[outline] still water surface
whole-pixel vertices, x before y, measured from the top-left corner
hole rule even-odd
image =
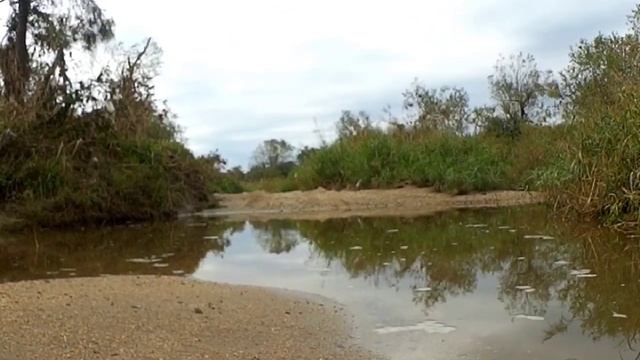
[[[0,235],[0,282],[34,279],[112,274],[159,274],[194,277],[202,280],[293,289],[329,297],[346,305],[353,315],[359,340],[393,359],[589,359],[640,359],[640,239],[611,233],[585,225],[568,224],[551,218],[543,207],[524,207],[510,209],[449,212],[425,217],[405,218],[359,218],[313,221],[232,222],[211,219],[189,220],[171,224],[69,232],[45,232],[17,235]]]

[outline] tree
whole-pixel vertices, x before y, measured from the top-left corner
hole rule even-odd
[[[309,146],[305,146],[300,149],[299,150],[296,156],[297,164],[301,164],[307,159],[320,150]]]
[[[551,100],[557,92],[558,86],[551,71],[542,71],[538,70],[534,55],[519,53],[508,58],[500,57],[495,66],[495,73],[489,77],[491,96],[496,103],[496,109],[503,122],[503,128],[508,134],[514,137],[520,135],[522,123],[539,124],[543,123],[553,116],[553,109],[550,105]]]
[[[284,140],[273,139],[265,140],[265,141],[256,148],[253,155],[253,165],[261,167],[275,169],[282,164],[293,161],[293,146]]]
[[[222,172],[225,168],[227,164],[227,162],[217,150],[211,151],[206,155],[197,157],[199,160],[209,166],[211,170],[213,170],[218,173]]]
[[[357,113],[347,110],[343,110],[336,126],[339,139],[346,139],[361,135],[373,129],[373,126],[369,115],[364,111],[360,111]]]
[[[70,2],[62,0],[17,0],[8,2],[11,10],[6,27],[7,29],[4,42],[0,47],[1,64],[0,69],[4,86],[4,97],[23,105],[30,95],[36,95],[38,101],[47,95],[42,93],[49,88],[50,83],[56,72],[65,87],[71,87],[71,83],[66,74],[66,59],[70,56],[72,48],[78,44],[88,51],[93,50],[99,42],[113,39],[113,20],[107,17],[94,0],[74,0]],[[41,85],[36,88],[34,84]]]
[[[637,229],[640,219],[640,100],[640,4],[629,18],[629,29],[625,33],[600,34],[591,40],[583,40],[570,52],[568,68],[562,73],[563,81],[562,89],[564,117],[571,123],[570,144],[566,152],[566,159],[570,169],[571,181],[562,187],[563,200],[570,207],[602,218],[611,223],[617,223]]]
[[[244,179],[245,175],[244,171],[243,171],[241,166],[234,166],[234,167],[228,170],[227,173],[228,174],[233,178],[237,180],[241,180]]]
[[[470,124],[469,101],[468,93],[463,88],[449,87],[443,87],[439,89],[428,89],[423,85],[416,81],[411,88],[403,93],[404,99],[404,108],[411,113],[412,122],[413,127],[422,130],[430,130],[450,132],[460,135],[464,134]]]
[[[600,122],[608,120],[614,121],[618,118],[628,115],[638,110],[632,110],[637,104],[638,87],[640,83],[640,5],[637,5],[629,19],[629,31],[624,34],[600,34],[591,41],[583,40],[573,49],[569,56],[570,62],[566,70],[562,72],[562,91],[564,99],[563,107],[565,118],[582,122],[589,120]],[[632,117],[638,119],[636,115]]]
[[[484,105],[486,106],[475,107],[471,112],[470,120],[474,127],[475,132],[482,131],[493,133],[502,134],[508,131],[504,127],[504,122],[500,116],[497,113],[495,106]]]
[[[88,98],[85,102],[89,103],[103,93],[103,98],[99,100],[111,107],[113,111],[114,123],[119,132],[135,138],[149,135],[150,131],[167,130],[174,134],[181,134],[181,129],[172,121],[176,116],[165,106],[159,109],[157,103],[148,99],[154,98],[155,88],[152,81],[157,76],[162,52],[160,47],[150,37],[147,40],[128,49],[123,49],[122,59],[114,70],[114,78],[110,77],[111,69],[107,68],[103,69],[98,81],[86,85],[84,95]],[[150,118],[157,117],[162,124],[161,129],[141,120]]]

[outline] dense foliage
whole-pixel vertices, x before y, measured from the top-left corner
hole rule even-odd
[[[48,225],[61,225],[73,223],[96,223],[141,220],[170,216],[183,209],[208,204],[212,183],[220,170],[221,159],[212,163],[211,158],[197,159],[180,140],[180,131],[173,121],[173,114],[155,99],[152,81],[157,71],[161,50],[150,40],[129,50],[122,50],[123,56],[115,60],[116,66],[105,67],[88,79],[74,79],[66,64],[70,59],[77,44],[88,51],[113,37],[112,22],[92,0],[74,1],[66,5],[52,1],[22,0],[9,3],[10,13],[5,40],[0,49],[2,53],[0,97],[0,208],[29,222]]]
[[[555,189],[563,203],[569,207],[601,218],[609,223],[624,225],[637,225],[640,220],[640,5],[629,18],[629,30],[624,34],[599,35],[590,41],[584,40],[570,52],[570,63],[563,75],[564,117],[573,127],[567,142],[564,163],[568,164],[567,177],[560,188]]]
[[[67,63],[82,51],[92,51],[113,38],[114,21],[106,16],[94,0],[18,0],[1,3],[10,11],[0,49],[0,209],[40,224],[91,223],[148,219],[173,215],[179,210],[210,204],[210,194],[217,192],[238,192],[248,189],[288,190],[321,187],[342,188],[394,187],[409,184],[455,193],[501,189],[537,189],[551,193],[556,205],[595,217],[613,225],[638,226],[640,215],[640,6],[630,15],[627,33],[601,34],[590,40],[584,40],[571,50],[569,66],[559,74],[539,70],[533,55],[521,53],[498,59],[494,73],[488,79],[492,103],[472,108],[468,93],[460,87],[430,88],[417,81],[403,94],[404,114],[380,124],[364,112],[343,111],[337,123],[337,138],[316,148],[305,147],[296,154],[292,145],[281,139],[266,140],[255,150],[252,166],[246,174],[240,167],[225,171],[225,162],[217,152],[197,158],[184,146],[172,113],[155,98],[153,83],[160,60],[160,49],[150,40],[129,50],[119,49],[122,56],[87,78],[70,72]]]

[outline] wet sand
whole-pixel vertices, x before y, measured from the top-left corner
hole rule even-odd
[[[340,305],[315,298],[311,300],[294,293],[260,288],[207,283],[178,277],[134,276],[109,276],[97,278],[47,280],[0,284],[0,357],[4,360],[33,359],[319,359],[335,359],[356,360],[377,358],[354,345],[349,335],[351,327],[344,321],[346,315]]]

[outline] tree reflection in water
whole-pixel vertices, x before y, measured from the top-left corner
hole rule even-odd
[[[34,232],[11,234],[0,234],[0,282],[53,278],[68,275],[60,272],[61,268],[74,269],[72,275],[81,276],[96,276],[108,274],[160,274],[171,275],[175,272],[193,273],[207,253],[221,254],[230,244],[230,237],[235,233],[244,229],[244,223],[223,223],[219,222],[199,223],[190,223],[178,222],[169,224],[135,225],[96,229],[89,229],[66,231],[41,230]],[[167,268],[154,267],[150,264],[139,264],[128,262],[127,259],[147,257],[151,255],[164,256],[162,261],[168,263]]]
[[[573,328],[580,328],[585,335],[595,340],[608,338],[623,342],[631,349],[637,345],[640,326],[640,238],[629,238],[585,225],[578,226],[550,218],[545,208],[528,208],[450,212],[427,217],[409,218],[356,218],[321,221],[275,221],[250,223],[251,233],[264,251],[275,254],[290,254],[302,244],[309,248],[311,260],[327,268],[342,268],[350,277],[363,279],[375,287],[400,288],[400,283],[410,282],[413,292],[413,302],[427,314],[437,305],[478,290],[479,279],[490,277],[497,279],[498,287],[496,296],[510,316],[538,316],[552,322],[542,335],[546,341]],[[172,274],[177,270],[193,274],[208,253],[223,257],[235,234],[248,232],[248,223],[209,221],[205,223],[180,223],[69,232],[47,232],[0,236],[0,282],[51,277],[50,272],[65,267],[75,267],[79,276],[94,276],[104,274]],[[151,255],[171,254],[166,268],[154,268],[149,264],[131,264],[126,259]],[[589,269],[597,277],[581,278],[571,274],[571,270]],[[524,235],[547,235],[555,238],[528,238]],[[547,315],[551,308],[562,310],[561,314]]]
[[[508,315],[545,316],[553,302],[566,311],[544,333],[546,341],[564,332],[573,324],[579,325],[584,334],[596,340],[606,337],[625,341],[631,349],[637,343],[640,326],[640,241],[585,225],[577,226],[550,218],[543,207],[505,210],[464,211],[417,218],[336,219],[322,222],[312,221],[283,221],[251,224],[258,230],[258,241],[266,251],[277,253],[290,251],[302,241],[310,242],[312,257],[322,259],[328,268],[337,263],[351,276],[370,280],[373,286],[397,287],[401,279],[411,279],[413,289],[429,288],[431,291],[415,291],[413,300],[428,313],[433,306],[450,298],[474,292],[480,276],[493,275],[498,279],[497,299],[502,302]],[[597,277],[581,278],[570,274],[573,269],[589,269]],[[524,235],[549,235],[555,239],[531,239]],[[356,252],[352,247],[363,247]],[[616,313],[627,317],[614,317]]]
[[[293,250],[298,244],[300,240],[300,234],[289,221],[275,220],[268,223],[256,223],[252,224],[254,230],[254,234],[259,245],[268,253],[277,254],[287,253]]]

